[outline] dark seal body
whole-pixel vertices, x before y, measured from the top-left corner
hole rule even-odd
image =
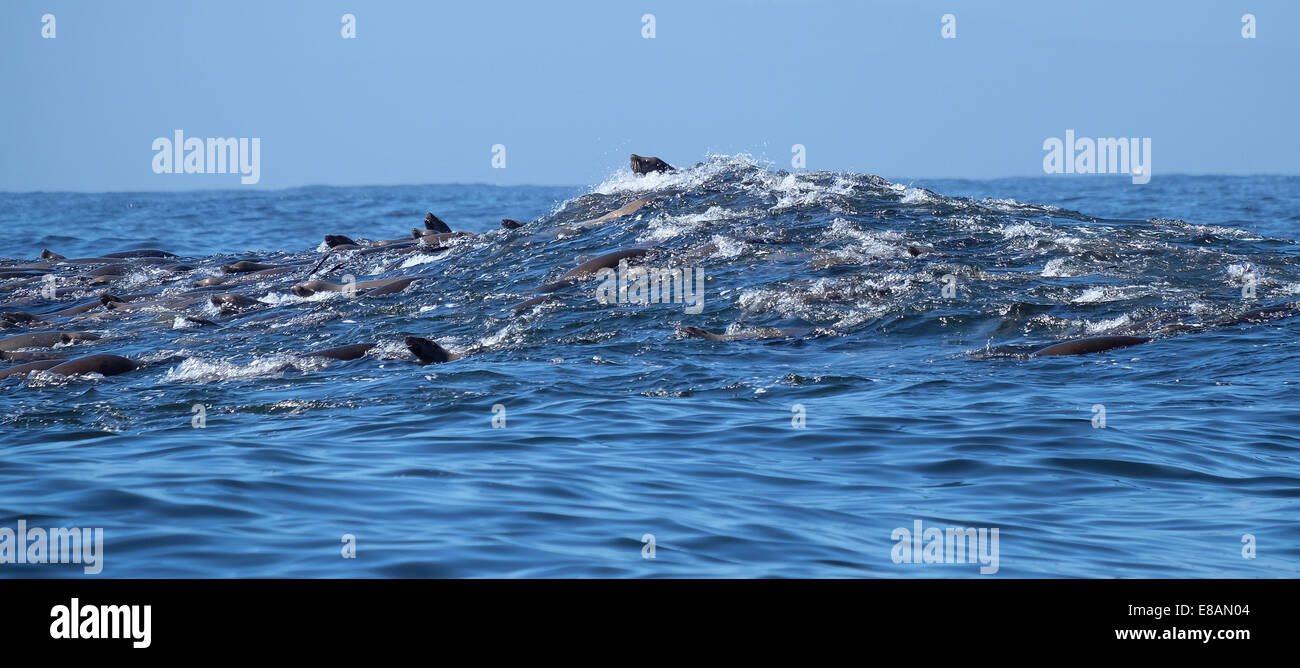
[[[301,357],[321,357],[345,361],[359,358],[365,355],[370,349],[374,348],[376,344],[370,343],[365,344],[356,344],[337,347],[303,354]]]
[[[17,365],[0,370],[0,379],[4,379],[11,375],[24,375],[32,371],[42,370],[46,370],[63,363],[62,359],[35,361]]]
[[[457,355],[451,353],[436,343],[428,339],[420,337],[408,336],[405,340],[405,344],[420,364],[425,365],[435,363],[440,363],[460,359]]]

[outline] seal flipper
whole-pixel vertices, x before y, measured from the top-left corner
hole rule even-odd
[[[432,212],[428,212],[424,221],[426,229],[441,233],[451,233],[452,231],[450,227],[443,221],[437,217]]]
[[[698,338],[719,341],[726,340],[725,336],[713,333],[698,327],[692,326],[683,326],[678,329],[678,334],[686,338]]]
[[[1087,338],[1075,339],[1052,345],[1031,353],[1031,357],[1067,355],[1086,354],[1111,350],[1149,342],[1152,338],[1146,337],[1124,336],[1100,336]]]
[[[421,337],[409,336],[405,338],[406,346],[422,365],[451,361],[460,358],[431,340]]]

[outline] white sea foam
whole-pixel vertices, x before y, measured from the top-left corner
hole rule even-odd
[[[203,384],[233,379],[277,376],[292,368],[307,370],[321,366],[326,362],[323,358],[300,357],[283,354],[273,354],[256,358],[248,363],[239,363],[222,360],[208,360],[192,357],[184,360],[178,365],[167,370],[163,380],[169,382]]]
[[[1069,277],[1081,275],[1081,272],[1073,267],[1067,265],[1067,258],[1055,258],[1047,262],[1041,274],[1044,277]]]

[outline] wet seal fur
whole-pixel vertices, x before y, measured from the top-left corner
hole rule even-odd
[[[694,326],[684,326],[679,328],[678,334],[686,338],[697,338],[716,341],[730,341],[753,340],[799,337],[809,334],[813,330],[805,328],[756,328],[736,333],[717,334]]]
[[[227,273],[239,273],[254,272],[272,269],[281,268],[277,265],[263,264],[245,260],[221,267],[222,272]]]
[[[357,359],[363,356],[377,345],[373,343],[366,343],[364,344],[355,344],[336,347],[302,354],[300,357],[321,357],[325,358],[345,361]]]
[[[387,279],[359,282],[354,284],[357,294],[365,294],[369,296],[377,296],[391,294],[402,291],[419,277],[407,277],[409,278]],[[308,297],[318,292],[345,292],[349,286],[330,283],[317,280],[312,280],[296,284],[289,289],[297,297]]]
[[[133,258],[166,258],[179,257],[176,255],[165,251],[153,249],[137,250],[118,252],[105,254],[101,257],[118,259]]]
[[[541,286],[533,292],[541,294],[511,307],[511,311],[518,312],[533,307],[550,299],[551,294],[592,276],[601,269],[617,267],[622,260],[644,257],[649,252],[647,248],[634,247],[601,255],[580,265],[561,276],[558,280]]]
[[[430,340],[422,337],[408,336],[405,340],[406,347],[415,357],[417,362],[422,365],[452,361],[461,358]],[[362,343],[342,346],[301,354],[300,357],[320,357],[337,360],[346,361],[354,360],[363,357],[368,352],[376,347],[376,343]]]
[[[17,365],[0,370],[0,379],[4,379],[11,375],[24,375],[33,371],[46,370],[61,364],[66,361],[63,359],[52,359],[48,360],[35,361]]]
[[[67,361],[45,369],[50,374],[70,375],[92,373],[97,373],[107,376],[116,375],[137,369],[143,364],[117,355],[107,354],[96,354]]]
[[[224,294],[211,295],[210,300],[211,304],[218,309],[224,315],[231,315],[241,310],[263,306],[267,304],[255,299],[235,293],[222,293]]]
[[[0,339],[0,351],[14,351],[22,348],[37,347],[52,347],[58,344],[64,344],[82,341],[93,341],[99,339],[98,335],[89,332],[79,331],[72,332],[42,332],[17,335]]]

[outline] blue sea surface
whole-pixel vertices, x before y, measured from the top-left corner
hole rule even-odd
[[[1015,178],[985,181],[882,178],[865,174],[779,171],[744,156],[712,156],[692,168],[637,178],[623,169],[593,187],[449,185],[94,194],[0,193],[1,270],[36,263],[43,248],[73,259],[128,249],[164,248],[193,270],[140,264],[107,285],[88,285],[87,264],[48,263],[62,291],[50,301],[34,277],[0,278],[0,311],[28,311],[49,323],[0,330],[0,338],[32,331],[89,331],[101,339],[53,348],[69,356],[109,352],[145,362],[145,368],[115,376],[14,375],[0,382],[0,527],[103,527],[103,577],[1293,577],[1300,575],[1300,318],[1226,324],[1243,311],[1300,302],[1300,177],[1162,176],[1138,186],[1119,176]],[[595,279],[582,280],[534,307],[510,309],[587,259],[631,246],[651,248],[645,266],[699,268],[707,276],[701,313],[682,303],[601,305]],[[896,558],[917,520],[926,528],[998,529],[996,573],[981,575],[979,563],[914,563]],[[205,299],[185,303],[192,283],[243,259],[293,266],[292,273],[230,285],[262,305],[225,315]],[[409,238],[429,210],[466,235],[435,249],[326,252],[323,234],[344,234],[360,242]],[[292,294],[319,262],[318,280],[419,278],[398,295]],[[1150,343],[1089,355],[1031,358],[1028,353],[1061,340],[1110,333],[1153,336]],[[411,361],[404,337],[429,337],[463,358],[424,367]],[[82,577],[80,564],[0,564],[0,577]],[[149,307],[52,316],[105,290]],[[379,344],[362,358],[343,362],[299,354],[354,342]],[[631,202],[654,195],[636,212],[583,226]],[[736,337],[692,339],[685,326]],[[503,216],[527,222],[520,230],[499,229]],[[345,534],[355,538],[356,558],[344,558]]]

